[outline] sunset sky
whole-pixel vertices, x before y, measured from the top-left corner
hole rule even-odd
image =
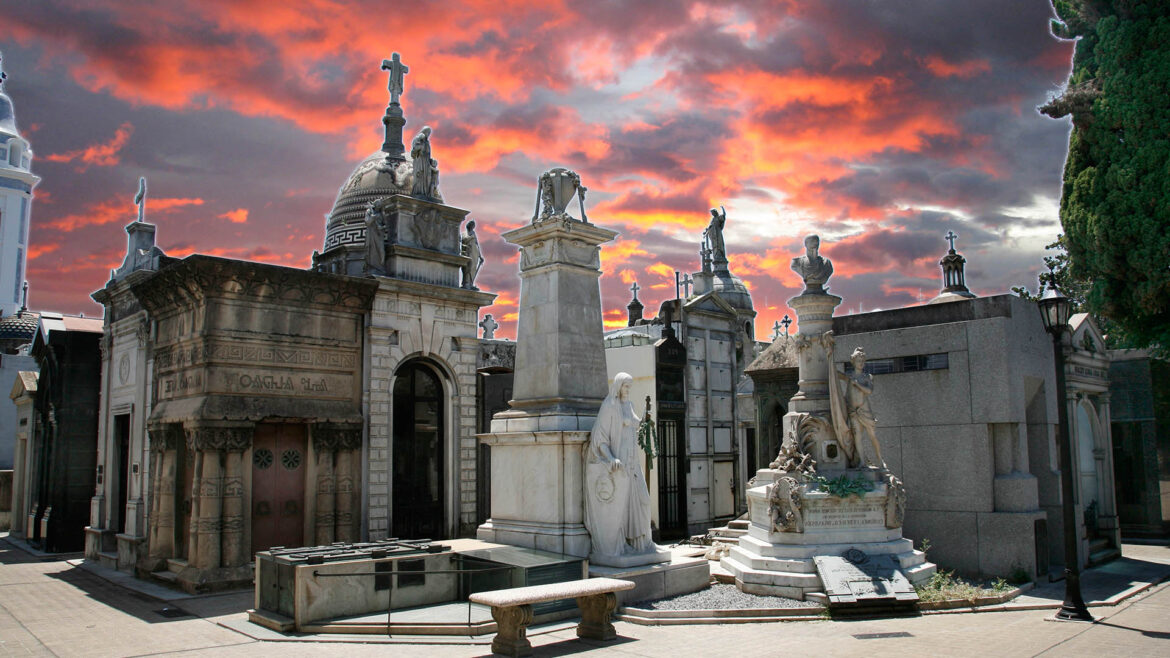
[[[0,48],[19,127],[34,149],[33,171],[42,177],[31,212],[30,308],[99,315],[102,309],[88,297],[123,260],[138,176],[148,177],[147,220],[158,226],[158,244],[171,256],[202,253],[306,268],[323,241],[325,221],[339,187],[362,158],[380,147],[387,88],[380,62],[397,50],[410,69],[403,98],[407,138],[429,124],[445,202],[471,211],[487,260],[477,285],[500,295],[490,312],[502,323],[498,336],[513,337],[518,288],[516,251],[498,236],[532,217],[536,176],[554,165],[577,170],[588,188],[588,218],[623,234],[603,251],[602,296],[607,327],[622,325],[635,278],[648,314],[674,295],[674,272],[699,269],[698,246],[712,206],[726,205],[730,268],[749,284],[758,313],[756,334],[766,338],[800,285],[788,266],[806,233],[817,232],[836,267],[830,290],[846,299],[837,313],[913,305],[937,295],[948,230],[968,260],[967,283],[978,295],[1005,293],[1013,284],[1034,286],[1045,245],[1056,238],[1061,174],[1071,123],[1044,118],[1034,109],[1059,90],[1070,69],[1072,46],[1049,35],[1047,0],[885,2],[876,0],[737,2],[462,2],[7,0]]]

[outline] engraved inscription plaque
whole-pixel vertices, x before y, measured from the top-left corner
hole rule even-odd
[[[916,602],[919,597],[892,555],[869,555],[853,547],[840,556],[815,556],[814,562],[831,604],[877,604],[886,603],[899,604]]]

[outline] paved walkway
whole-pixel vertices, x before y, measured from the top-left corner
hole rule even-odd
[[[1117,604],[1093,606],[1097,624],[1048,622],[1052,610],[1027,608],[1059,604],[1064,584],[1044,585],[1018,600],[1015,608],[991,612],[938,614],[896,619],[691,626],[647,627],[618,622],[618,640],[606,643],[578,640],[571,626],[530,635],[537,656],[595,655],[642,656],[728,656],[813,651],[819,655],[874,657],[916,655],[945,656],[1170,656],[1170,582],[1146,587],[1170,576],[1170,546],[1124,546],[1125,558],[1084,574],[1086,598],[1104,601],[1126,590],[1142,589]],[[243,592],[165,600],[126,588],[64,559],[31,555],[0,538],[0,656],[145,656],[180,654],[184,656],[386,656],[483,656],[491,652],[485,644],[375,644],[261,640],[228,627],[249,628],[241,623],[242,611],[251,606],[251,593]],[[168,617],[168,609],[185,616]]]

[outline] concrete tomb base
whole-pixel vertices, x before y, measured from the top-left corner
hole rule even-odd
[[[635,586],[632,590],[617,592],[618,605],[623,606],[640,601],[662,599],[701,590],[710,585],[710,567],[705,557],[694,557],[668,556],[669,562],[625,568],[601,566],[590,563],[588,575],[592,578],[611,578],[634,582]]]
[[[760,470],[756,480],[767,483],[748,489],[750,527],[748,531],[721,561],[721,566],[734,576],[737,587],[745,592],[829,603],[848,602],[849,595],[835,592],[831,583],[826,583],[824,569],[818,569],[818,558],[845,556],[846,560],[857,560],[863,572],[868,562],[888,562],[888,573],[873,577],[868,596],[857,597],[872,605],[874,599],[904,600],[905,587],[924,583],[936,572],[936,566],[925,560],[925,554],[914,549],[911,541],[902,537],[899,518],[896,527],[887,527],[889,485],[882,481],[883,472],[869,467],[829,474],[830,478],[843,476],[868,483],[870,490],[858,495],[834,496],[816,481],[807,482],[799,492],[799,527],[779,528],[773,521],[773,487],[784,486],[775,482],[787,474],[769,469]],[[856,581],[856,575],[845,579]]]

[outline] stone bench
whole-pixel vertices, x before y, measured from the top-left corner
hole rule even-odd
[[[581,580],[491,591],[472,594],[469,598],[471,602],[491,607],[493,618],[497,625],[497,633],[492,643],[492,652],[508,656],[527,656],[532,654],[532,647],[526,636],[526,629],[533,619],[532,604],[568,598],[575,598],[582,617],[577,629],[577,637],[601,640],[613,639],[617,634],[610,620],[616,607],[615,592],[633,589],[636,583],[612,578],[593,578]]]

